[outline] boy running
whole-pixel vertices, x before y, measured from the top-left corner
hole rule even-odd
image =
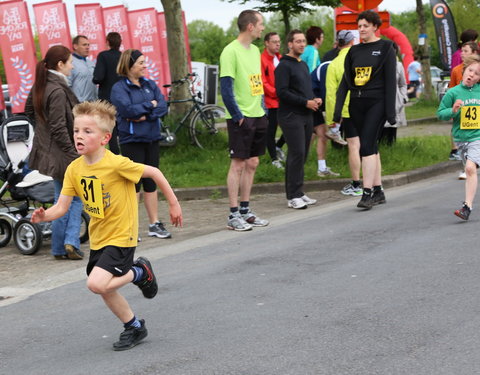
[[[127,158],[114,154],[105,148],[111,137],[112,130],[115,125],[115,108],[106,101],[83,102],[73,108],[74,119],[74,141],[77,151],[81,156],[72,162],[66,170],[63,187],[57,203],[48,209],[39,208],[33,212],[31,221],[35,223],[57,219],[66,213],[74,196],[79,196],[83,201],[85,211],[91,215],[89,230],[91,251],[86,271],[88,276],[87,286],[94,294],[100,294],[108,308],[123,322],[125,330],[120,334],[120,339],[112,345],[116,351],[129,349],[138,344],[148,333],[143,319],[139,320],[134,314],[125,298],[118,292],[119,288],[131,282],[138,286],[146,298],[153,298],[157,293],[158,288],[151,264],[146,258],[140,257],[134,262],[134,253],[138,238],[138,212],[135,185],[141,178],[152,178],[162,191],[169,204],[171,223],[176,226],[182,226],[182,215],[180,206],[174,193],[161,171],[157,168],[133,162]]]
[[[473,207],[473,200],[475,196],[477,188],[477,169],[480,164],[480,85],[477,84],[480,79],[480,57],[476,56],[470,56],[464,60],[464,69],[462,81],[460,84],[448,90],[443,98],[437,111],[437,116],[442,120],[448,120],[453,118],[453,122],[452,133],[454,142],[459,146],[460,153],[465,165],[466,178],[465,189],[465,200],[462,207],[454,212],[454,214],[464,220],[468,220],[470,214]]]

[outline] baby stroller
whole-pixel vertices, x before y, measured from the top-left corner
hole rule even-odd
[[[21,115],[15,115],[6,119],[0,126],[0,180],[4,182],[0,189],[0,247],[6,247],[13,236],[16,246],[23,255],[30,255],[36,253],[41,246],[43,239],[51,237],[51,222],[36,224],[30,222],[31,211],[38,206],[53,203],[54,199],[54,186],[52,177],[42,175],[37,171],[29,171],[26,167],[29,154],[33,143],[34,129],[28,117]],[[82,226],[79,240],[83,243],[88,240],[88,230],[89,216],[82,211]]]

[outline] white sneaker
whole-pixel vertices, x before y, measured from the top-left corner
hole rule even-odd
[[[341,135],[340,132],[334,132],[330,129],[327,129],[326,133],[325,134],[326,137],[332,140],[332,141],[341,145],[347,145],[347,141],[344,140]]]
[[[320,177],[336,177],[340,176],[340,174],[332,171],[332,170],[328,167],[327,166],[325,170],[317,170],[317,175]]]
[[[308,205],[313,205],[317,203],[317,200],[315,199],[313,199],[307,196],[308,195],[304,195],[300,198]]]
[[[286,161],[286,157],[284,152],[281,148],[277,147],[276,148],[276,155],[278,159],[279,160],[283,162],[285,162]]]
[[[301,198],[294,198],[290,200],[288,200],[288,207],[296,209],[305,209],[308,207],[306,202]]]
[[[279,161],[281,160],[273,160],[272,163],[273,166],[279,169],[284,169],[284,168],[281,162]]]
[[[467,172],[464,171],[460,172],[460,173],[458,177],[459,180],[466,180],[467,176],[466,177],[466,173]]]

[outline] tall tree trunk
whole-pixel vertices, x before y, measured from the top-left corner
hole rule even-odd
[[[180,0],[161,0],[165,14],[167,34],[168,50],[170,70],[172,81],[185,77],[188,72],[188,66],[187,53],[185,45],[185,38],[183,26],[181,2]],[[189,97],[189,85],[182,85],[174,90],[172,99],[184,99]],[[174,104],[171,109],[173,114],[180,114],[186,111],[188,107],[188,103]]]
[[[422,74],[423,79],[424,89],[423,95],[426,100],[430,101],[434,99],[434,94],[432,86],[431,78],[430,63],[430,57],[428,40],[426,37],[423,45],[419,47],[419,52],[421,56]],[[426,23],[425,16],[424,7],[421,0],[416,0],[416,9],[418,17],[419,29],[420,34],[426,35]]]

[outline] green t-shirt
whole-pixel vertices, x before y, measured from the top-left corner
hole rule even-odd
[[[262,106],[263,85],[261,75],[261,59],[259,49],[252,43],[247,50],[238,40],[234,40],[224,48],[220,57],[220,77],[230,77],[234,79],[234,91],[235,99],[240,110],[245,117],[262,117],[265,113]],[[233,118],[227,111],[227,119]]]

